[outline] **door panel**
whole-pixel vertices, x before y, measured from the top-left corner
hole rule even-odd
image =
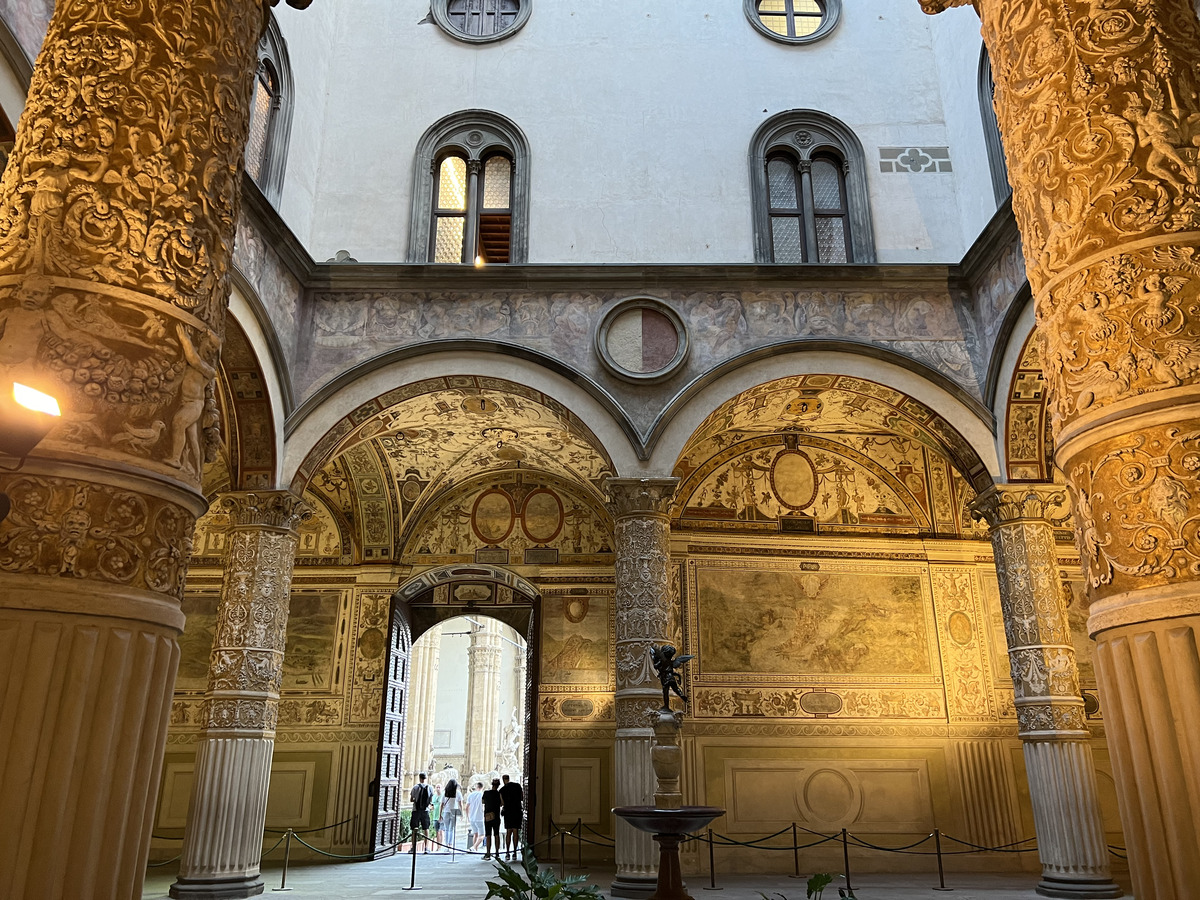
[[[388,653],[382,702],[380,740],[378,756],[379,764],[376,783],[378,787],[373,823],[373,847],[376,852],[390,848],[399,840],[400,811],[404,806],[402,778],[402,761],[409,681],[409,667],[411,648],[411,614],[408,602],[393,598],[388,639]]]

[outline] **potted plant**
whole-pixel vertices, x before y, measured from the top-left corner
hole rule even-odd
[[[526,848],[518,864],[513,866],[497,859],[497,870],[500,880],[486,882],[489,890],[485,900],[581,900],[604,900],[596,885],[586,884],[587,876],[579,875],[568,876],[562,879],[558,878],[550,868],[539,867],[532,853]]]

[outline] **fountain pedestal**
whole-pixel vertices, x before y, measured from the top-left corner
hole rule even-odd
[[[680,865],[679,844],[688,834],[702,829],[726,810],[720,808],[704,806],[683,806],[680,779],[682,755],[679,743],[680,716],[667,709],[661,709],[654,729],[655,743],[650,753],[657,781],[654,806],[627,806],[614,808],[613,813],[638,830],[651,833],[660,847],[660,855],[657,885],[649,900],[694,900],[685,892]]]

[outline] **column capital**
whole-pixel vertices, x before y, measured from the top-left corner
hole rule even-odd
[[[614,518],[621,518],[639,515],[666,516],[670,510],[680,479],[673,477],[647,478],[613,478],[605,479],[604,486],[608,499],[607,505]]]
[[[281,529],[295,533],[300,523],[312,515],[312,511],[306,502],[289,491],[230,492],[219,494],[220,505],[223,511],[228,514],[234,527],[261,527]]]
[[[1069,521],[1071,513],[1069,496],[1064,486],[1054,484],[1033,483],[1029,484],[996,484],[982,493],[971,505],[971,510],[978,517],[984,519],[991,528],[1023,521],[1042,521],[1058,527]]]

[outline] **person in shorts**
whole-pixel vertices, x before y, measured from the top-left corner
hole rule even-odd
[[[505,848],[507,852],[506,860],[514,860],[521,849],[521,838],[520,833],[523,817],[523,790],[519,784],[510,780],[508,775],[502,775],[503,785],[499,790],[502,800],[503,809],[502,814],[505,830]]]
[[[424,852],[428,854],[430,820],[429,809],[432,799],[432,792],[426,783],[426,774],[421,772],[418,776],[418,783],[410,790],[410,799],[412,803],[412,810],[410,822],[414,852],[419,841],[425,843]]]
[[[492,842],[494,836],[495,842],[495,855],[498,860],[501,856],[500,829],[501,810],[503,803],[500,791],[500,779],[493,779],[491,789],[484,792],[482,798],[485,840],[485,852],[484,859],[492,859]]]

